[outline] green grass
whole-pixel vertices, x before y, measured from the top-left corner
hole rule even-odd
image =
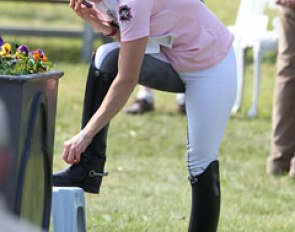
[[[86,205],[87,227],[89,232],[137,232],[141,231],[160,232],[172,232],[187,231],[190,207],[190,188],[187,177],[185,150],[186,146],[186,118],[176,114],[174,95],[160,92],[156,92],[156,111],[150,114],[141,116],[130,116],[120,113],[111,123],[108,140],[108,158],[106,169],[110,175],[105,178],[99,195],[86,194]],[[245,116],[251,102],[251,96],[253,69],[250,50],[246,57],[245,93],[241,111],[230,119],[220,151],[219,157],[221,165],[222,205],[219,232],[291,232],[295,230],[295,213],[293,203],[295,188],[294,182],[287,177],[275,178],[267,176],[265,172],[265,161],[269,153],[273,83],[275,76],[275,53],[266,54],[262,68],[261,92],[259,102],[259,117],[251,120]],[[65,75],[60,79],[54,153],[54,172],[66,166],[60,158],[63,148],[63,142],[79,131],[85,79],[88,67],[81,59],[82,43],[79,39],[57,39],[21,37],[17,40],[28,43],[30,47],[42,47],[56,64],[55,70],[64,70]],[[9,9],[1,12],[0,21],[14,26],[21,20],[24,25],[36,24],[44,26],[72,26],[80,23],[65,5],[55,6],[32,4],[31,8],[26,7],[19,11],[12,17],[9,12],[13,11],[15,5],[11,3],[0,3],[0,9]],[[238,1],[218,1],[208,0],[207,4],[222,20],[227,25],[234,23],[235,13],[238,6]],[[135,98],[133,94],[130,101]],[[14,38],[4,36],[8,39]]]

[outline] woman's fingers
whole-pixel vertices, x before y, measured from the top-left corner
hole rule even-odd
[[[72,9],[76,11],[76,9],[82,8],[81,7],[82,1],[80,0],[70,0],[70,6]]]
[[[70,0],[70,4],[69,4],[72,9],[74,9],[75,4],[76,0]]]
[[[68,142],[66,142],[64,143],[64,147],[63,156],[62,157],[64,161],[68,163],[68,158],[70,150],[70,146],[69,146]]]
[[[84,8],[81,10],[81,14],[82,13],[84,18],[94,19],[98,20],[97,14],[96,10],[95,10],[91,8]]]
[[[70,0],[70,6],[75,12],[78,16],[82,18],[89,23],[94,25],[101,24],[99,16],[99,12],[94,8],[89,8],[82,4],[82,0]]]
[[[283,6],[294,7],[295,3],[295,0],[278,0],[276,1],[277,3],[278,4]]]
[[[64,148],[63,157],[64,161],[70,164],[71,164],[75,163],[76,159],[76,149],[72,141],[70,140],[69,140],[64,143]]]
[[[76,150],[74,146],[71,146],[70,151],[69,149],[69,154],[67,159],[68,163],[73,164],[76,162]]]
[[[85,9],[85,6],[82,6],[82,0],[70,0],[70,6],[75,12],[78,16],[82,17],[83,13],[82,15],[82,10]]]
[[[81,134],[78,134],[72,138],[64,143],[64,149],[62,157],[64,161],[70,164],[79,163],[80,161],[81,154],[83,153],[89,144],[87,144],[85,140],[81,137]]]

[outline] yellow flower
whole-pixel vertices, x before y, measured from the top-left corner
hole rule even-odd
[[[0,56],[8,56],[10,53],[11,49],[11,45],[8,43],[4,43],[1,47],[0,52]]]

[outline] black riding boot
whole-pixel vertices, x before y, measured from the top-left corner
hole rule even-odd
[[[108,125],[107,125],[98,133],[94,137],[90,144],[82,155],[79,163],[73,165],[66,169],[54,174],[53,177],[53,186],[81,187],[85,191],[91,193],[99,193],[102,177],[108,175],[104,171],[104,167],[106,160],[106,144]],[[113,80],[113,78],[100,70],[96,69],[93,64],[91,64],[88,75],[85,93],[83,113],[82,124],[82,129],[84,127],[101,104]]]
[[[189,232],[217,232],[220,210],[220,192],[219,169],[219,165],[218,161],[213,161],[207,168],[203,173],[195,177],[191,177],[190,179],[192,187],[192,204],[190,220],[189,227]]]

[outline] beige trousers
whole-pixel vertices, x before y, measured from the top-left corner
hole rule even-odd
[[[280,7],[281,31],[279,41],[279,48],[277,62],[277,74],[274,92],[273,113],[272,130],[271,153],[268,159],[267,166],[268,172],[275,174],[278,172],[288,172],[292,162],[295,167],[295,158],[291,161],[295,154],[295,9],[284,7]]]

